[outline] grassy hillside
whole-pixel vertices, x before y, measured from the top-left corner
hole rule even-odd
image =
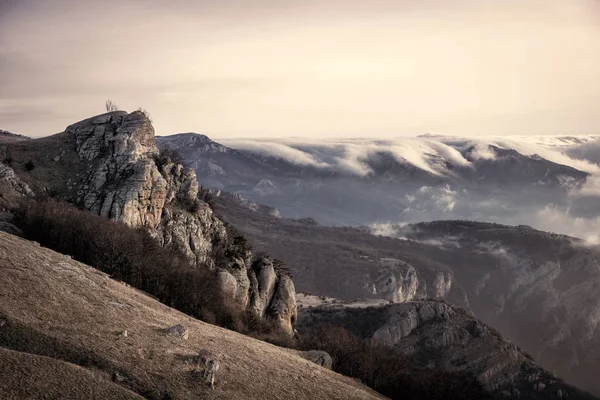
[[[103,390],[112,390],[111,379],[126,390],[150,399],[178,399],[201,398],[228,399],[374,399],[382,397],[353,380],[320,367],[300,357],[297,352],[280,348],[194,319],[162,304],[146,294],[113,280],[106,274],[28,241],[0,232],[0,318],[3,322],[0,332],[0,347],[52,358],[78,371],[78,365],[93,373]],[[31,398],[43,398],[45,387],[59,387],[64,383],[61,372],[43,363],[29,365],[42,380],[29,388]],[[205,385],[197,372],[196,361],[199,353],[206,353],[221,363],[214,391]],[[189,331],[189,340],[166,335],[166,330],[176,324],[183,324]],[[0,383],[14,378],[14,373],[0,368]],[[64,393],[61,398],[81,399],[81,392]],[[0,364],[6,363],[13,354],[3,350]],[[87,398],[107,398],[101,394]]]

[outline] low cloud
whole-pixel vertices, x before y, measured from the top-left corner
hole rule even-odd
[[[311,166],[321,168],[327,167],[328,165],[315,159],[312,155],[305,152],[281,143],[271,142],[249,141],[240,141],[227,144],[241,150],[245,150],[263,155],[282,159],[294,164],[302,166]]]
[[[594,218],[572,217],[566,211],[550,206],[546,206],[535,214],[531,219],[530,225],[538,229],[546,231],[555,232],[583,239],[590,244],[600,244],[600,216]]]
[[[378,223],[371,226],[373,233],[389,236],[398,236],[397,228],[403,224],[445,219],[466,219],[514,225],[529,225],[537,229],[578,237],[593,243],[600,243],[600,198],[600,166],[591,159],[584,159],[582,148],[600,149],[597,142],[591,138],[514,138],[464,139],[427,136],[429,137],[374,141],[363,139],[304,143],[300,140],[245,142],[227,143],[231,146],[281,158],[295,164],[311,166],[361,177],[369,177],[382,169],[377,169],[380,154],[386,154],[399,163],[430,173],[431,180],[424,175],[411,175],[413,170],[408,169],[404,178],[408,185],[384,182],[385,187],[376,186],[379,195],[389,196],[389,201],[381,197],[381,206],[390,210],[397,219]],[[584,182],[579,178],[580,174],[557,175],[558,187],[543,187],[544,193],[523,188],[523,192],[517,191],[503,191],[491,186],[485,186],[487,175],[481,175],[481,185],[465,184],[458,175],[463,167],[476,172],[478,159],[495,160],[496,154],[490,146],[515,150],[527,158],[536,154],[548,161],[572,167],[590,174]],[[580,160],[571,156],[567,149],[574,147],[579,148]],[[468,151],[473,163],[462,156]],[[397,208],[390,206],[395,200]]]
[[[299,139],[265,140],[226,140],[225,143],[232,147],[280,158],[299,165],[308,165],[351,174],[363,177],[374,173],[370,160],[376,160],[378,155],[387,154],[400,164],[413,167],[438,177],[454,177],[456,168],[474,168],[473,163],[465,158],[466,152],[471,160],[494,160],[498,157],[492,146],[516,151],[526,157],[537,155],[549,161],[574,168],[587,173],[600,176],[600,166],[594,162],[595,158],[591,160],[582,157],[583,151],[579,150],[579,158],[569,155],[569,144],[575,141],[534,137],[496,137],[472,139],[427,136],[418,138],[414,137],[390,140],[367,140],[363,139],[330,141],[312,141],[307,143]],[[582,146],[598,146],[598,159],[600,159],[600,147],[588,137]]]
[[[472,144],[472,150],[470,151],[470,155],[472,159],[477,160],[483,159],[484,160],[493,160],[497,158],[496,154],[491,147],[487,144],[480,142],[476,142]]]

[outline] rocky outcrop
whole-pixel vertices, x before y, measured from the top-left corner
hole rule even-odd
[[[81,182],[77,202],[89,210],[105,217],[123,222],[130,226],[148,228],[162,245],[174,247],[183,252],[198,265],[211,264],[210,254],[214,237],[226,237],[225,229],[220,220],[213,217],[212,211],[206,203],[197,201],[199,187],[194,172],[168,160],[157,164],[158,150],[154,143],[154,130],[150,121],[142,112],[127,113],[119,111],[84,120],[67,128],[66,132],[74,136],[79,159],[88,163],[88,172]]]
[[[369,288],[372,295],[378,298],[385,299],[394,302],[404,302],[417,299],[432,298],[445,298],[451,292],[453,279],[452,273],[447,271],[433,271],[423,270],[419,272],[410,264],[402,260],[389,258],[383,258],[379,260],[379,268],[376,272],[375,277],[370,283]]]
[[[283,274],[273,270],[262,274],[254,272],[251,253],[241,244],[234,253],[223,250],[223,246],[236,239],[222,221],[215,216],[210,205],[199,198],[199,185],[194,171],[184,167],[168,157],[161,156],[155,144],[155,133],[151,121],[143,111],[129,113],[117,111],[90,118],[69,126],[60,136],[65,143],[72,143],[81,164],[79,169],[83,174],[68,174],[70,185],[76,189],[75,203],[92,212],[135,228],[145,228],[163,246],[173,248],[185,254],[196,267],[217,269],[222,290],[242,309],[254,310],[261,317],[273,319],[291,333],[296,310],[293,281]],[[252,279],[258,279],[256,286],[251,284]],[[34,139],[29,144],[35,145]]]
[[[0,163],[0,185],[3,189],[2,191],[3,195],[11,195],[19,197],[34,197],[34,194],[30,187],[17,176],[14,171],[10,166]]]
[[[273,262],[267,258],[260,258],[252,263],[249,259],[245,261],[241,259],[235,260],[229,270],[220,270],[219,277],[222,291],[232,297],[243,307],[249,308],[259,317],[270,317],[276,320],[278,325],[282,327],[288,332],[292,332],[297,318],[297,308],[294,283],[287,274],[278,270]],[[251,265],[249,270],[244,269],[243,265]]]
[[[297,327],[300,334],[309,327],[324,324],[341,326],[364,338],[372,339],[384,344],[392,349],[407,362],[415,366],[440,369],[450,372],[466,372],[472,375],[496,398],[520,398],[553,399],[559,398],[559,392],[570,398],[593,398],[566,384],[549,372],[538,366],[531,357],[492,328],[461,310],[441,301],[413,301],[377,307],[365,307],[358,304],[334,304],[313,308],[302,308]]]
[[[306,351],[301,353],[302,357],[303,357],[312,362],[327,369],[331,369],[333,362],[331,357],[328,353],[324,351],[314,350]]]
[[[377,272],[377,276],[372,285],[372,291],[373,295],[396,302],[402,302],[411,300],[415,298],[419,285],[419,281],[415,269],[409,264],[399,260],[389,259],[381,259],[382,268]]]

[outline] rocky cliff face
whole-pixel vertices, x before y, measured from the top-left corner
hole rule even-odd
[[[514,226],[464,221],[441,221],[398,227],[397,238],[371,235],[369,229],[339,228],[304,224],[284,218],[274,218],[258,209],[253,211],[241,206],[234,197],[222,195],[217,207],[222,215],[248,235],[262,249],[277,257],[285,255],[300,292],[331,296],[344,300],[374,298],[399,302],[429,298],[439,298],[473,312],[476,317],[493,327],[533,356],[538,363],[573,384],[599,395],[600,320],[600,248],[574,238],[535,230],[526,226]]]
[[[0,213],[6,210],[12,204],[22,198],[35,196],[28,184],[19,178],[11,166],[12,162],[10,158],[7,155],[7,146],[2,143],[0,139]],[[8,219],[7,217],[3,218],[0,217],[0,225],[9,224],[7,222],[2,219]],[[4,131],[0,131],[0,138],[9,134]],[[5,230],[11,232],[15,232],[12,228],[5,226]],[[0,230],[4,229],[0,226]]]
[[[17,176],[14,171],[10,166],[4,164],[0,164],[0,185],[4,186],[7,188],[1,192],[10,195],[22,197],[34,197],[34,194],[30,187]]]
[[[470,373],[496,398],[556,399],[565,398],[593,398],[567,384],[536,364],[532,358],[493,329],[461,310],[441,301],[413,301],[399,304],[375,307],[367,307],[360,303],[336,303],[314,308],[303,308],[299,316],[298,329],[301,336],[304,329],[323,323],[343,326],[361,337],[374,339],[388,346],[413,365],[418,365],[425,368],[437,368],[448,371]]]
[[[371,292],[375,297],[396,302],[404,302],[418,299],[431,298],[445,298],[450,292],[452,288],[453,278],[453,273],[446,271],[417,271],[414,266],[402,260],[390,258],[383,258],[379,260],[380,266],[376,273],[375,278],[367,281]]]
[[[264,269],[262,265],[273,265],[267,260],[253,260],[252,254],[242,246],[236,255],[222,256],[217,264],[215,257],[216,246],[232,240],[230,231],[221,220],[214,215],[210,206],[199,198],[199,186],[194,171],[174,162],[168,158],[160,158],[154,139],[155,134],[150,119],[141,111],[129,113],[118,111],[90,118],[67,127],[64,133],[57,135],[57,140],[64,144],[50,159],[56,163],[48,168],[54,175],[60,167],[59,162],[69,152],[76,152],[77,166],[65,166],[78,172],[62,171],[67,184],[64,197],[96,214],[124,223],[132,227],[147,229],[163,246],[172,247],[184,253],[197,268],[218,268],[221,286],[241,308],[255,310],[262,317],[274,319],[291,334],[296,316],[295,292],[293,283],[288,276],[272,268],[267,273],[257,274],[256,270]],[[264,286],[258,278],[258,274],[270,285]],[[45,186],[45,191],[57,191],[55,187]],[[26,145],[35,147],[36,140],[30,140]],[[45,169],[44,164],[37,169]]]

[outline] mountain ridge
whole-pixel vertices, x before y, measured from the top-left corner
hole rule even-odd
[[[332,143],[289,141],[224,141],[223,153],[205,152],[188,144],[196,134],[181,134],[157,138],[158,146],[179,149],[187,166],[195,169],[198,177],[206,187],[239,193],[253,202],[277,208],[285,218],[313,218],[327,225],[366,225],[377,222],[418,222],[441,219],[475,219],[516,225],[520,223],[546,228],[549,219],[544,217],[545,207],[566,219],[580,217],[588,219],[600,213],[600,208],[582,200],[578,194],[588,185],[592,185],[600,167],[585,161],[571,159],[559,152],[562,148],[541,147],[537,150],[523,144],[522,148],[510,143],[461,140],[456,139],[410,138],[405,141],[341,141]],[[270,190],[261,190],[260,182],[271,182]],[[553,230],[564,231],[564,224],[556,224]],[[566,228],[578,229],[576,221]]]
[[[216,201],[219,215],[238,226],[259,248],[279,257],[285,255],[291,271],[295,277],[298,291],[348,300],[366,298],[400,302],[434,297],[442,299],[474,313],[477,318],[492,326],[533,356],[544,367],[556,371],[560,377],[589,390],[600,391],[594,378],[598,367],[594,358],[599,351],[595,316],[600,308],[596,286],[600,284],[600,249],[575,238],[536,230],[526,226],[510,226],[490,223],[455,221],[447,221],[399,226],[382,236],[374,236],[370,227],[331,227],[271,216],[258,207],[254,210],[239,204],[239,197],[222,192]]]

